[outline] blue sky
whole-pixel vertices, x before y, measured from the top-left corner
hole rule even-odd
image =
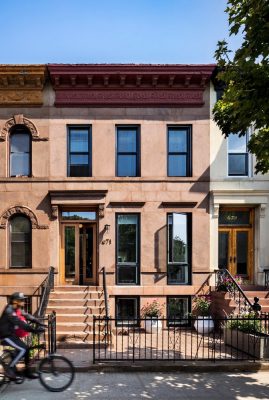
[[[209,63],[214,62],[214,52],[217,41],[228,37],[228,28],[227,15],[224,11],[227,1],[223,0],[2,0],[0,11],[1,30],[0,37],[0,63],[133,63]],[[240,39],[235,37],[231,42],[231,49],[238,47]]]

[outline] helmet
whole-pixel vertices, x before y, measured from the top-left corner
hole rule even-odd
[[[10,297],[9,302],[11,302],[15,300],[16,302],[16,300],[20,301],[23,301],[27,298],[23,295],[25,294],[21,292],[17,292],[13,293]]]

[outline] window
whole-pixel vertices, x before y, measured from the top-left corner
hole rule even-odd
[[[127,324],[138,325],[139,311],[140,306],[139,305],[139,297],[116,297],[116,324],[118,325]]]
[[[117,230],[117,249],[116,253],[117,261],[117,284],[139,284],[139,215],[135,214],[121,214],[116,216],[117,224],[116,222]]]
[[[30,134],[26,128],[22,127],[16,127],[10,135],[10,177],[23,176],[31,176],[31,161],[30,163],[31,155],[31,138]]]
[[[168,127],[168,176],[182,177],[187,176],[191,176],[191,127]]]
[[[91,134],[90,127],[69,127],[68,148],[68,176],[73,177],[88,177],[92,175],[91,166]]]
[[[15,215],[10,221],[10,245],[11,249],[10,254],[10,267],[21,268],[31,267],[31,225],[30,220],[26,217],[22,215]]]
[[[247,134],[243,136],[239,137],[239,135],[235,134],[230,134],[228,138],[228,176],[248,176],[248,160],[249,158],[247,148],[248,138]]]
[[[63,220],[87,220],[92,221],[96,220],[96,212],[94,211],[63,211],[61,215]]]
[[[190,221],[191,215],[182,213],[174,213],[168,215],[168,284],[189,284],[190,276],[190,260],[191,256],[190,243]]]
[[[189,318],[188,318],[191,308],[191,300],[190,296],[179,296],[181,297],[176,296],[172,297],[173,296],[168,296],[167,299],[167,311],[168,325],[188,325],[189,323]]]
[[[139,132],[138,127],[118,127],[117,130],[117,176],[140,176],[139,143]]]

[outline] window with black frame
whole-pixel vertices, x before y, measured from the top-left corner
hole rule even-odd
[[[191,308],[191,301],[190,296],[168,296],[167,299],[167,313],[168,325],[189,325],[189,315]]]
[[[9,220],[10,232],[10,267],[15,268],[30,268],[32,263],[31,256],[31,222],[26,216],[17,214]]]
[[[191,127],[184,127],[177,126],[173,127],[168,127],[168,176],[183,177],[187,176],[191,176]]]
[[[168,278],[168,284],[190,284],[190,272],[191,240],[190,235],[191,231],[190,227],[191,215],[184,213],[175,213],[171,214],[168,214]]]
[[[73,177],[88,177],[92,175],[91,160],[91,131],[90,127],[69,127],[68,130],[68,176]]]
[[[10,135],[10,177],[23,176],[31,176],[31,136],[27,129],[23,127],[16,127]]]
[[[117,176],[122,177],[140,176],[140,168],[139,145],[139,127],[117,127],[117,171]]]
[[[239,137],[239,135],[235,134],[230,134],[228,138],[228,176],[248,176],[249,172],[249,156],[247,148],[248,140],[248,136],[247,134],[243,136]]]
[[[118,214],[116,217],[117,241],[116,239],[117,247],[116,251],[117,265],[117,284],[132,285],[139,285],[139,233],[140,227],[138,214]]]
[[[120,296],[122,297],[117,297],[115,298],[116,304],[116,324],[119,325],[127,325],[129,324],[136,325],[138,324],[139,312],[139,297],[131,297],[125,296],[127,297]]]

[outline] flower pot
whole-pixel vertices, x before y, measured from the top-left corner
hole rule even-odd
[[[147,318],[145,321],[145,328],[146,332],[151,333],[156,333],[157,331],[162,329],[162,321],[156,318]]]
[[[194,327],[198,333],[205,334],[207,334],[211,332],[214,328],[214,323],[211,317],[209,316],[198,316],[194,324]]]
[[[230,346],[241,351],[250,355],[258,359],[267,359],[269,356],[269,335],[263,334],[252,334],[240,331],[236,329],[224,328],[224,340],[225,344]]]

